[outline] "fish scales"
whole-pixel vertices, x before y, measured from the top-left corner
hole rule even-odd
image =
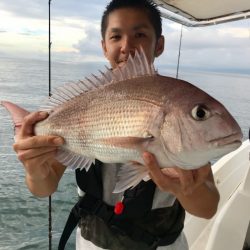
[[[103,89],[92,92],[87,92],[82,94],[77,98],[70,100],[59,108],[54,110],[52,114],[44,123],[40,123],[41,128],[36,127],[37,133],[48,134],[56,134],[64,137],[68,149],[76,153],[82,153],[88,156],[93,155],[92,151],[96,151],[96,156],[102,159],[106,157],[110,158],[115,152],[120,156],[122,151],[122,158],[129,158],[128,154],[138,155],[139,154],[128,148],[121,149],[112,145],[112,138],[117,137],[137,137],[142,138],[146,130],[150,132],[150,125],[160,111],[160,107],[162,104],[162,91],[156,91],[154,92],[145,86],[152,87],[152,82],[155,78],[149,77],[145,77],[136,82],[133,80],[112,84]],[[50,128],[44,124],[50,124]],[[112,160],[117,162],[117,159]]]

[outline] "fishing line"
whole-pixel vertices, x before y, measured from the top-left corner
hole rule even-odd
[[[52,45],[51,38],[51,20],[50,11],[51,1],[53,0],[49,0],[49,39],[48,44],[49,42],[48,47],[49,45],[48,49],[49,47],[49,96],[51,96],[51,43]]]
[[[51,19],[50,12],[51,0],[49,0],[48,4],[49,16],[49,37],[48,41],[49,57],[49,64],[48,66],[49,70],[48,75],[49,73],[49,96],[51,96]],[[49,250],[52,250],[52,198],[50,194],[49,198],[49,202],[48,215],[49,224],[48,228],[49,246]]]
[[[48,58],[48,79],[49,77],[48,95],[50,96],[52,95],[51,88],[51,44],[52,46],[51,37],[51,15],[50,11],[51,7],[51,1],[53,0],[49,0],[48,4],[49,6],[49,10],[48,8],[49,13],[48,17],[49,21],[48,38],[48,51],[49,49]],[[64,207],[65,201],[63,204],[57,214],[58,214],[57,218],[55,218],[53,224],[52,223],[52,197],[50,194],[49,198],[48,203],[48,219],[49,223],[48,228],[49,246],[49,250],[52,250],[52,230],[55,226],[59,216],[62,210],[62,207]]]
[[[181,26],[181,30],[180,37],[179,46],[178,59],[177,66],[176,79],[178,79],[179,70],[180,58],[181,50],[182,40],[183,26],[182,24]]]
[[[248,29],[249,33],[249,40],[250,38],[250,19],[248,19],[248,23],[249,27]]]

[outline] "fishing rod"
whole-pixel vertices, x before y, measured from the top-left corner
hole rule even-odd
[[[50,13],[51,1],[53,0],[49,0],[48,4],[49,18],[49,37],[48,41],[49,59],[48,71],[49,79],[49,96],[51,96],[51,43],[51,18]],[[49,198],[49,202],[48,215],[49,219],[48,217],[49,224],[48,228],[49,246],[49,250],[52,250],[52,198],[50,194]]]
[[[49,2],[49,38],[48,42],[49,44],[48,43],[49,55],[49,66],[48,64],[49,68],[48,66],[49,70],[49,96],[51,96],[51,43],[52,45],[51,38],[51,20],[50,11],[51,1],[53,0],[49,0],[48,4]]]
[[[181,31],[179,45],[178,60],[177,66],[176,79],[178,79],[179,71],[180,57],[181,51],[182,39],[183,25],[181,25]]]

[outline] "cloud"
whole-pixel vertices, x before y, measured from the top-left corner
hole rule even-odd
[[[99,20],[106,4],[106,3],[110,1],[91,0],[91,2],[87,1],[83,1],[73,0],[70,1],[66,0],[62,0],[58,1],[52,1],[52,7],[53,9],[52,14],[54,13],[55,16],[62,17],[74,17],[72,16],[82,19],[80,18],[91,20]]]
[[[95,19],[99,19],[100,17],[99,13],[103,11],[105,4],[109,1],[91,0],[91,4],[89,1],[67,0],[51,0],[51,17],[70,17],[87,18],[92,20]],[[35,0],[29,1],[31,0],[17,0],[19,1],[11,0],[6,1],[0,1],[0,9],[3,9],[13,14],[14,16],[39,19],[48,19],[48,1]]]
[[[183,31],[181,51],[180,62],[180,69],[191,69],[204,70],[241,72],[249,74],[250,70],[249,66],[250,64],[250,41],[249,27],[246,20],[236,22],[224,24],[201,28],[191,28],[183,27]],[[181,25],[168,21],[164,21],[163,30],[166,42],[165,47],[165,53],[157,60],[158,67],[165,71],[168,69],[176,69],[178,54]]]
[[[36,18],[42,19],[46,18],[47,14],[47,3],[45,6],[45,1],[41,1],[35,0],[36,1],[21,0],[17,1],[13,0],[9,0],[7,1],[1,1],[0,4],[0,9],[4,10],[10,13],[14,16],[30,18]]]
[[[100,19],[105,6],[109,1],[92,0],[90,4],[88,1],[67,0],[51,0],[51,29],[52,51],[58,60],[63,60],[64,57],[67,60],[71,58],[71,61],[84,61],[88,60],[97,61],[103,61],[103,56],[100,41]],[[22,0],[15,2],[12,0],[0,2],[0,21],[3,25],[3,29],[7,31],[8,35],[12,38],[11,40],[16,42],[16,47],[12,42],[7,46],[12,55],[14,51],[20,53],[23,48],[25,51],[25,41],[28,45],[33,44],[32,46],[27,46],[27,50],[31,50],[36,48],[37,51],[33,51],[33,55],[41,58],[41,53],[47,53],[48,47],[48,1],[34,0],[31,2],[27,0]],[[2,44],[8,42],[7,36],[0,40]],[[11,51],[11,46],[13,46],[13,50]],[[37,39],[39,37],[39,43]]]
[[[72,62],[87,62],[100,63],[106,62],[101,48],[100,23],[101,16],[104,9],[109,0],[96,0],[88,1],[66,0],[51,0],[51,28],[52,50],[53,60]],[[240,68],[247,70],[250,64],[249,60],[250,32],[248,19],[236,22],[201,28],[189,28],[183,27],[183,34],[180,65],[182,69],[190,67],[207,69]],[[47,59],[48,49],[48,1],[34,0],[21,0],[17,1],[11,0],[6,1],[0,1],[0,55],[9,55],[41,58]],[[181,25],[165,19],[163,21],[163,31],[166,42],[166,48],[164,54],[157,60],[157,64],[166,68],[176,68],[180,35]]]
[[[74,48],[78,50],[81,55],[85,56],[89,56],[94,55],[103,56],[102,50],[101,47],[101,40],[100,29],[99,25],[91,25],[87,27],[85,27],[84,32],[85,35],[83,39],[79,40],[76,44],[73,45]]]
[[[250,30],[246,28],[240,27],[235,27],[237,28],[232,27],[231,28],[227,28],[222,30],[220,30],[221,35],[230,35],[231,37],[240,38],[244,38],[248,39],[250,36]]]
[[[65,16],[61,17],[56,16],[51,22],[51,29],[52,51],[56,56],[54,57],[59,60],[63,60],[63,57],[68,58],[72,58],[71,61],[77,61],[81,59],[86,61],[85,55],[85,51],[88,52],[88,59],[92,54],[96,61],[97,56],[95,54],[98,50],[98,49],[95,49],[94,43],[96,43],[96,48],[99,48],[99,55],[101,51],[100,46],[100,40],[97,44],[98,39],[97,35],[99,32],[99,21],[93,21],[76,17],[69,17]],[[0,10],[0,22],[3,26],[3,29],[7,31],[1,35],[1,44],[0,51],[2,50],[9,51],[10,55],[16,53],[20,55],[29,55],[32,50],[33,57],[44,58],[43,53],[48,54],[48,20],[34,19],[31,21],[30,17],[18,17],[5,10]]]
[[[201,28],[189,28],[185,27],[183,28],[182,43],[182,47],[187,50],[188,49],[206,49],[210,48],[217,49],[231,49],[241,47],[242,49],[250,47],[250,32],[249,27],[234,27],[230,26],[232,24],[224,24],[222,25],[205,27]],[[180,32],[180,25],[176,24],[164,25],[164,30],[166,39],[166,43],[169,49],[175,48],[179,46]],[[240,23],[244,24],[243,20]],[[169,27],[173,28],[171,31]],[[239,26],[239,21],[237,25]]]

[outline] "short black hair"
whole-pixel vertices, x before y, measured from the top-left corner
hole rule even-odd
[[[122,8],[136,8],[145,11],[147,14],[152,25],[153,25],[157,40],[162,34],[162,21],[161,14],[155,3],[151,0],[113,0],[107,5],[102,17],[101,24],[101,33],[103,40],[105,37],[105,35],[107,27],[107,22],[109,14],[115,10]]]

